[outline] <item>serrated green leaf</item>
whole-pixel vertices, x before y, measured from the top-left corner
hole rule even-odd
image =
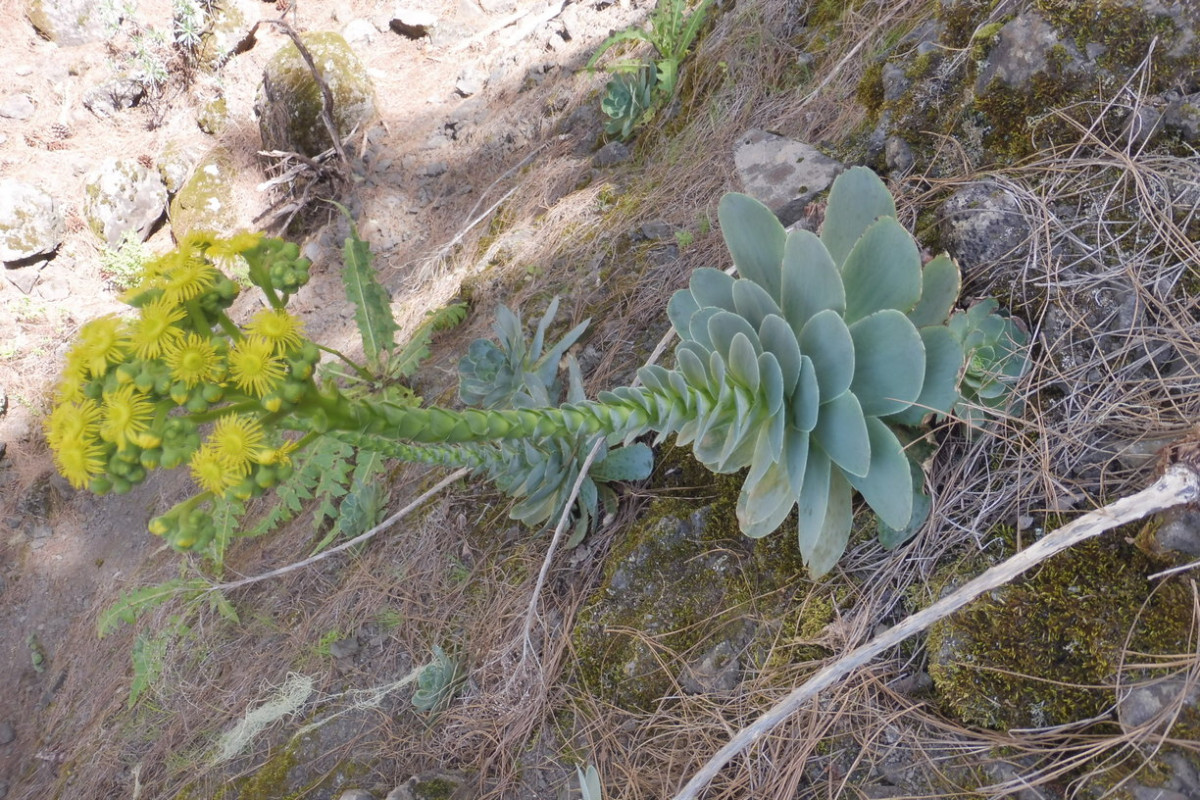
[[[883,416],[898,413],[908,408],[920,395],[925,376],[926,358],[921,335],[902,312],[888,309],[879,311],[851,325],[849,329],[854,342],[856,358],[854,377],[850,389],[859,399],[867,416]]]
[[[168,630],[157,635],[139,634],[132,647],[131,656],[134,674],[127,703],[127,708],[132,708],[143,693],[160,678],[164,664],[167,648],[176,637],[175,630]]]
[[[394,337],[397,327],[390,308],[390,299],[386,291],[379,282],[371,262],[371,255],[368,244],[359,238],[355,226],[351,224],[350,235],[346,240],[343,252],[343,279],[347,297],[355,307],[355,318],[363,343],[364,354],[368,361],[374,362],[382,351],[395,349]]]
[[[718,205],[718,216],[723,237],[740,275],[755,282],[778,303],[781,297],[780,274],[786,237],[785,230],[773,212],[757,200],[744,194],[726,193]]]
[[[922,277],[920,255],[915,242],[906,229],[894,218],[885,217],[870,226],[849,253],[841,269],[846,295],[845,320],[849,325],[879,310],[894,309],[904,312],[911,310],[920,300],[922,289]]]
[[[234,606],[222,592],[218,590],[208,592],[210,607],[224,619],[235,624],[240,624],[240,618]]]
[[[834,182],[830,194],[820,238],[836,265],[840,268],[854,245],[872,223],[881,217],[896,217],[896,208],[892,197],[886,186],[873,171],[865,167],[854,167],[841,174]]]
[[[824,310],[814,315],[802,329],[799,339],[800,351],[810,359],[815,369],[816,381],[819,387],[819,402],[824,403],[842,395],[851,385],[855,372],[856,360],[855,343],[846,324],[838,313],[832,310]]]
[[[847,392],[832,400],[822,404],[816,426],[812,432],[812,437],[837,466],[849,473],[860,476],[866,474],[871,465],[871,454],[868,429],[862,408],[854,393]]]
[[[824,310],[834,310],[840,315],[846,310],[846,296],[841,276],[832,258],[819,238],[809,231],[798,230],[791,233],[787,238],[782,266],[782,307],[785,317],[797,336],[812,316]]]
[[[97,624],[97,634],[101,639],[115,630],[122,622],[131,624],[143,613],[158,607],[175,598],[192,599],[209,585],[205,579],[174,579],[163,583],[141,588],[122,594],[115,603],[101,614]]]

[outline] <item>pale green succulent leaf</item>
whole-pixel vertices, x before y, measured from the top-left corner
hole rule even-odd
[[[809,231],[798,230],[791,233],[787,238],[782,266],[782,306],[785,317],[797,334],[813,315],[825,310],[832,310],[842,314],[846,306],[846,295],[841,276],[832,258],[819,238]]]
[[[904,314],[897,310],[886,309],[877,312],[851,325],[849,329],[854,342],[856,356],[854,377],[850,389],[859,398],[865,415],[882,416],[898,413],[908,408],[920,396],[925,374],[926,357],[921,335]]]
[[[690,342],[684,342],[676,350],[676,362],[679,369],[693,387],[706,390],[709,384],[709,378],[706,366],[706,359],[701,357],[695,344]]]
[[[713,399],[718,405],[722,403],[724,394],[728,392],[728,384],[726,380],[726,370],[725,361],[722,355],[715,351],[710,351],[708,361],[708,371],[710,378],[709,386],[712,390]]]
[[[820,393],[820,402],[827,402],[843,394],[851,385],[855,372],[856,362],[855,343],[845,322],[835,310],[824,310],[814,315],[802,329],[799,339],[800,351],[812,361]]]
[[[887,525],[898,529],[906,527],[911,519],[913,507],[913,486],[909,460],[895,434],[881,421],[875,418],[866,419],[870,445],[870,468],[864,476],[846,474],[847,480]]]
[[[756,354],[761,351],[761,345],[759,341],[757,332],[746,319],[738,314],[724,311],[718,311],[708,318],[708,330],[714,351],[721,353],[728,360],[731,347],[736,336],[740,334],[746,337]]]
[[[785,397],[784,391],[782,371],[774,354],[770,352],[764,352],[758,356],[758,371],[760,378],[761,397],[764,402],[766,414],[771,417],[782,417],[781,411]]]
[[[782,315],[780,307],[762,287],[748,279],[740,279],[733,284],[733,299],[736,312],[747,320],[757,330],[767,315]]]
[[[900,528],[893,528],[887,525],[882,519],[878,519],[877,536],[882,547],[887,550],[892,550],[912,538],[928,520],[932,507],[931,497],[921,489],[924,480],[924,476],[919,467],[910,458],[910,467],[914,487],[913,498],[913,509],[910,521],[907,526]]]
[[[849,253],[841,270],[846,293],[845,321],[850,324],[880,310],[892,308],[906,313],[919,302],[922,290],[921,258],[916,243],[906,229],[893,217],[884,217],[869,227]]]
[[[798,546],[805,563],[809,563],[816,548],[823,529],[829,498],[831,475],[834,470],[828,456],[810,440],[805,470],[800,491],[797,497],[798,511]]]
[[[669,320],[677,334],[684,340],[688,340],[692,338],[690,334],[691,330],[690,323],[693,316],[700,308],[692,294],[686,290],[675,291],[668,302],[667,311]]]
[[[712,306],[729,311],[735,311],[733,288],[736,279],[720,270],[704,267],[695,270],[690,278],[689,287],[692,296],[699,307]]]
[[[636,443],[610,450],[602,461],[593,464],[589,471],[589,476],[596,481],[603,483],[614,481],[634,481],[647,479],[652,472],[654,459],[652,449],[643,443]]]
[[[857,476],[866,475],[871,465],[871,451],[866,419],[859,401],[853,392],[845,392],[840,396],[821,405],[817,423],[811,435],[835,464],[843,470]]]
[[[812,431],[818,420],[821,398],[816,369],[810,357],[806,355],[801,358],[802,365],[796,388],[792,395],[790,404],[791,408],[790,421],[798,430],[805,432]]]
[[[637,374],[639,379],[645,386],[654,391],[662,393],[666,393],[670,391],[669,387],[670,385],[668,371],[659,365],[655,364],[646,366],[639,369]]]
[[[714,351],[714,346],[709,331],[709,321],[718,314],[729,313],[715,307],[705,307],[695,312],[689,322],[687,336],[677,330],[682,339],[693,341],[708,351]]]
[[[831,190],[820,238],[836,265],[841,266],[857,241],[874,222],[882,217],[896,217],[895,204],[886,186],[873,171],[864,167],[854,167],[840,175],[835,181]]]
[[[721,200],[718,207],[718,216],[723,237],[740,275],[757,283],[778,303],[780,296],[780,271],[786,237],[785,230],[773,212],[759,201],[744,194],[728,193]]]
[[[800,375],[802,353],[796,335],[790,325],[779,315],[768,315],[759,326],[759,338],[764,351],[773,354],[779,366],[784,394],[789,396],[793,393]]]
[[[746,535],[752,538],[760,538],[776,530],[788,516],[797,501],[791,490],[785,463],[773,462],[762,476],[753,481],[748,478],[739,495],[736,511],[740,529]]]
[[[944,252],[926,264],[922,271],[922,282],[921,299],[907,315],[917,328],[935,325],[943,325],[948,318],[961,292],[961,274],[957,264]]]
[[[833,568],[844,553],[850,536],[853,518],[852,507],[852,491],[843,474],[834,469],[830,476],[828,499],[822,527],[815,544],[805,559],[811,578],[816,579],[825,575]]]
[[[959,398],[958,383],[963,367],[964,357],[961,345],[944,325],[936,325],[920,329],[920,333],[926,356],[925,375],[920,395],[912,405],[900,412],[886,417],[887,423],[912,426],[920,425],[929,413],[948,415]]]
[[[801,495],[802,489],[809,457],[809,434],[788,426],[785,430],[784,438],[783,457],[787,463],[787,467],[793,493],[798,499]]]
[[[760,382],[760,374],[758,366],[758,355],[753,345],[744,333],[740,332],[734,336],[730,345],[729,356],[727,364],[729,377],[752,393],[758,393]]]

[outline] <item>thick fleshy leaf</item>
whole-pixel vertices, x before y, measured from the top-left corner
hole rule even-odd
[[[757,329],[768,315],[782,315],[779,306],[764,289],[757,284],[747,279],[742,279],[735,282],[733,289],[733,300],[736,312],[748,320],[752,326]]]
[[[895,218],[885,217],[869,227],[852,249],[841,269],[846,295],[845,320],[850,324],[882,309],[894,309],[907,312],[919,302],[922,290],[922,276],[920,254],[913,238]]]
[[[920,394],[925,375],[926,357],[921,335],[903,313],[895,310],[880,310],[848,327],[855,346],[855,369],[851,390],[861,401],[864,415],[883,416],[900,412],[908,408]]]
[[[802,329],[799,339],[800,351],[811,360],[816,370],[816,377],[820,390],[820,402],[824,403],[843,394],[849,388],[854,377],[856,360],[855,343],[846,324],[838,313],[832,310],[825,310],[814,315]]]
[[[821,311],[828,309],[843,313],[846,305],[846,297],[841,276],[829,253],[818,237],[809,231],[797,230],[789,234],[785,247],[782,271],[782,307],[786,318],[797,334],[811,317]]]
[[[899,441],[886,424],[876,418],[867,418],[867,423],[870,445],[870,468],[864,476],[846,475],[848,481],[887,525],[897,529],[907,527],[912,515],[913,489],[910,462]]]
[[[816,424],[819,415],[820,401],[820,390],[816,374],[816,369],[811,359],[806,355],[801,358],[801,369],[796,389],[791,398],[791,408],[790,421],[799,430],[805,432],[812,431]]]
[[[703,357],[697,352],[698,348],[694,343],[684,342],[676,350],[676,361],[677,367],[683,374],[691,385],[697,388],[707,389],[709,385],[709,378],[706,364],[708,359]]]
[[[833,469],[829,458],[819,447],[810,442],[807,453],[806,466],[797,500],[798,508],[798,546],[805,563],[809,563],[816,549],[823,529],[829,498],[830,479]]]
[[[734,338],[739,334],[744,335],[752,345],[756,353],[761,352],[761,345],[758,339],[757,332],[746,319],[735,313],[718,311],[708,319],[708,327],[709,335],[714,351],[719,352],[728,359]]]
[[[670,394],[670,382],[668,371],[659,365],[655,364],[642,367],[638,371],[638,378],[645,386],[654,391],[665,394]]]
[[[705,307],[695,312],[690,319],[687,337],[677,330],[681,338],[693,341],[706,350],[713,351],[713,345],[708,326],[709,319],[721,313],[727,313],[716,307]]]
[[[690,321],[695,313],[699,310],[699,306],[689,291],[681,290],[675,292],[669,300],[667,310],[669,319],[677,334],[684,340],[690,339]]]
[[[769,315],[762,322],[759,328],[759,338],[764,351],[773,354],[780,368],[784,393],[789,396],[793,393],[801,371],[801,350],[795,333],[782,317],[775,315]]]
[[[809,454],[809,434],[789,426],[785,429],[783,457],[787,463],[789,477],[794,495],[799,498],[804,480]]]
[[[887,188],[875,173],[864,167],[854,167],[840,175],[835,181],[831,190],[820,238],[837,266],[841,266],[854,245],[872,223],[883,216],[896,217],[895,204]]]
[[[728,193],[720,201],[718,211],[721,232],[740,275],[757,283],[778,303],[780,298],[780,272],[786,237],[784,229],[772,211],[759,201],[744,194]]]
[[[920,424],[929,413],[949,414],[959,396],[957,387],[964,360],[963,349],[951,332],[943,324],[924,328],[920,332],[926,355],[925,377],[920,394],[915,402],[905,410],[886,418],[887,423],[915,426]]]
[[[913,510],[909,524],[903,528],[893,528],[884,523],[882,519],[878,520],[877,533],[878,539],[882,547],[887,550],[891,550],[912,538],[928,519],[932,508],[932,502],[930,496],[923,491],[922,487],[924,476],[919,467],[910,460],[910,469],[912,473],[914,489],[913,496]]]
[[[860,476],[867,474],[871,463],[871,453],[867,425],[860,403],[852,392],[846,392],[839,397],[821,405],[817,423],[811,434],[829,456],[842,470]]]
[[[943,253],[926,264],[922,271],[922,290],[920,302],[908,313],[910,319],[918,328],[945,323],[958,299],[961,289],[961,274],[957,265],[948,255]]]
[[[758,365],[758,355],[753,345],[744,333],[739,332],[734,336],[730,346],[729,357],[727,363],[729,377],[752,393],[758,393],[760,382],[760,375]]]
[[[771,352],[763,352],[758,358],[758,371],[760,378],[760,393],[765,405],[767,415],[771,417],[778,416],[782,417],[781,410],[785,397],[784,393],[782,372],[776,357]]]
[[[824,522],[815,546],[805,560],[812,578],[819,578],[831,571],[844,553],[850,536],[853,518],[852,509],[852,490],[842,474],[835,470],[830,477],[829,493]]]
[[[651,474],[654,460],[651,448],[641,443],[636,443],[610,450],[602,462],[592,464],[588,475],[599,482],[644,480]]]
[[[712,306],[717,307],[730,311],[734,311],[733,285],[735,281],[733,277],[720,270],[704,267],[695,270],[690,278],[689,287],[692,295],[699,307]]]
[[[788,516],[797,501],[791,490],[785,464],[774,462],[763,476],[752,483],[748,478],[739,495],[736,511],[740,529],[746,535],[753,538],[760,538],[776,530]]]

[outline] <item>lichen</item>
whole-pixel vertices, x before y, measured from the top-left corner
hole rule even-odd
[[[1192,603],[1186,587],[1177,581],[1165,581],[1149,597],[1146,576],[1156,570],[1152,559],[1122,539],[1119,533],[1085,542],[1044,562],[1023,578],[977,599],[956,614],[932,626],[929,635],[930,670],[943,710],[966,723],[999,729],[1063,724],[1103,715],[1115,702],[1114,688],[1125,651],[1151,655],[1183,652],[1192,622]],[[940,578],[951,589],[963,576],[981,572],[983,558],[974,555],[953,566]],[[1011,554],[1015,537],[1011,531],[999,531],[1001,557]],[[1181,719],[1177,735],[1196,733],[1198,719]],[[1153,677],[1149,671],[1120,675],[1123,682]]]

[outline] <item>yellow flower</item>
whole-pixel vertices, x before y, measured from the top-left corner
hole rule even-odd
[[[90,321],[81,329],[74,349],[68,357],[68,364],[78,364],[92,376],[100,377],[106,373],[109,365],[123,360],[128,353],[129,345],[128,331],[124,320],[114,315],[109,314]]]
[[[264,433],[258,420],[249,416],[230,414],[222,417],[218,420],[205,444],[231,473],[235,473],[239,478],[249,472],[252,462],[257,462],[263,450],[262,445]]]
[[[81,489],[86,488],[93,478],[103,474],[105,467],[105,458],[104,447],[95,436],[88,435],[85,430],[84,434],[74,438],[64,438],[54,448],[54,459],[59,472],[74,488]]]
[[[89,437],[94,438],[99,435],[99,424],[101,417],[101,411],[96,401],[86,399],[81,402],[61,402],[55,406],[45,422],[46,440],[54,449],[64,442],[80,440]]]
[[[64,368],[55,387],[55,399],[59,404],[79,402],[84,399],[83,389],[87,382],[86,371],[82,363],[77,360],[68,359],[68,363]]]
[[[223,365],[220,357],[211,341],[193,333],[188,333],[165,349],[162,357],[169,369],[174,380],[183,382],[189,389],[200,383],[218,383],[222,377]]]
[[[186,314],[184,309],[162,297],[142,307],[140,319],[132,325],[131,343],[138,358],[148,359],[155,358],[162,354],[165,348],[179,339],[183,331],[174,324],[185,318]]]
[[[277,355],[282,355],[301,346],[303,342],[303,322],[284,310],[267,308],[257,312],[246,327],[247,332],[255,336],[259,336],[271,342]]]
[[[154,407],[149,399],[132,385],[126,385],[114,391],[104,393],[102,406],[103,418],[99,431],[101,438],[116,445],[119,450],[124,450],[127,444],[139,434],[147,430],[149,420],[154,416]]]
[[[232,258],[256,247],[264,237],[262,233],[239,232],[231,237],[214,241],[207,251],[209,256],[217,259]]]
[[[175,263],[163,274],[164,297],[175,305],[198,296],[214,285],[219,277],[218,271],[206,261],[199,251],[187,252],[182,243]]]
[[[196,483],[204,490],[211,492],[215,495],[221,495],[240,481],[240,477],[228,470],[223,460],[213,447],[206,444],[193,453],[189,462],[191,474]]]
[[[260,336],[252,336],[243,339],[231,348],[228,358],[230,375],[236,386],[245,393],[261,398],[275,389],[283,380],[286,374],[286,366],[283,360],[274,356],[274,347],[270,341]]]
[[[285,439],[279,446],[273,449],[263,451],[259,457],[259,463],[266,465],[272,465],[287,466],[292,463],[291,454],[297,449],[298,445],[297,441]]]

